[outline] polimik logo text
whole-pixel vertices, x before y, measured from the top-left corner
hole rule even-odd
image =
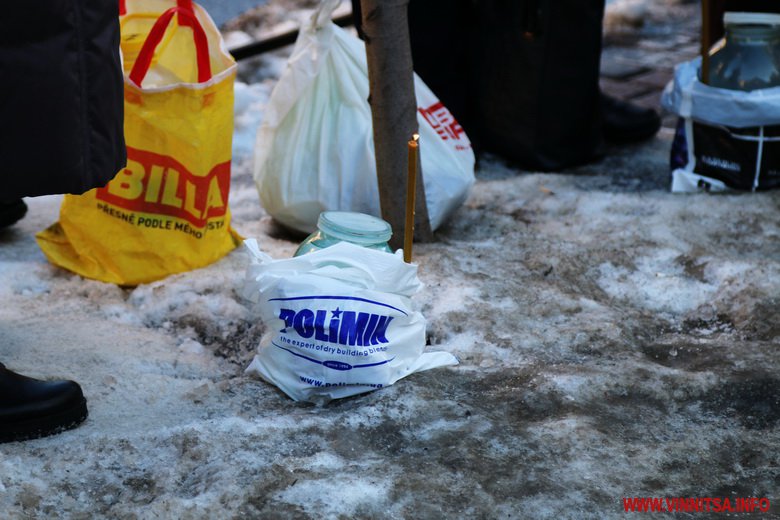
[[[127,147],[128,156],[127,167],[118,174],[106,187],[98,189],[96,195],[98,199],[131,211],[170,216],[184,219],[199,228],[205,227],[208,219],[226,215],[230,178],[230,162],[219,164],[204,176],[197,176],[188,171],[183,165],[171,157]]]
[[[371,346],[390,342],[386,336],[388,327],[393,317],[362,312],[342,311],[338,309],[332,311],[303,309],[298,311],[290,309],[280,309],[279,318],[285,322],[285,328],[280,331],[285,334],[291,328],[302,338],[314,338],[315,340],[349,346]]]

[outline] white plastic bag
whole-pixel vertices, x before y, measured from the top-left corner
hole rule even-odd
[[[453,355],[445,352],[423,353],[426,339],[424,317],[413,309],[410,297],[421,289],[416,266],[403,262],[402,256],[342,243],[292,259],[274,260],[260,251],[255,240],[246,240],[245,244],[252,257],[244,293],[245,297],[254,303],[269,331],[262,340],[256,356],[246,371],[274,384],[296,401],[326,402],[332,399],[351,396],[387,386],[414,372],[459,363]]]
[[[308,233],[314,231],[319,213],[330,210],[354,211],[380,216],[380,210],[373,140],[366,55],[363,42],[332,23],[329,16],[340,1],[326,0],[312,18],[311,23],[302,29],[287,65],[272,93],[257,139],[254,176],[263,206],[270,215],[285,225]],[[463,203],[474,180],[474,155],[470,142],[462,128],[426,85],[415,75],[422,171],[431,226],[435,230]]]
[[[761,89],[746,92],[712,87],[701,82],[698,77],[701,59],[697,58],[677,66],[673,81],[667,85],[662,97],[663,107],[682,118],[672,148],[672,192],[679,192],[780,189],[780,87]]]

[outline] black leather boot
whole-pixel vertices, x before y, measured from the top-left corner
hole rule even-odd
[[[86,400],[79,385],[72,381],[41,381],[21,375],[7,369],[0,363],[0,443],[31,439],[50,435],[75,427],[87,418]]]
[[[0,201],[0,229],[10,226],[22,218],[27,213],[27,207],[21,198],[10,202],[4,202]]]
[[[606,140],[617,144],[627,144],[645,140],[655,135],[661,126],[661,120],[656,111],[650,108],[645,108],[601,93],[600,98],[603,134]]]

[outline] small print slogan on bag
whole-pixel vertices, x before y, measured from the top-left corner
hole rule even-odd
[[[127,0],[120,21],[125,74],[125,138],[128,158],[127,165],[105,186],[80,195],[66,195],[61,208],[59,222],[37,235],[38,243],[51,262],[86,277],[124,285],[135,285],[160,279],[171,274],[203,267],[223,257],[240,243],[240,237],[231,229],[228,202],[231,172],[235,62],[224,49],[220,33],[206,12],[198,5],[184,0],[170,1],[170,7],[157,0]]]

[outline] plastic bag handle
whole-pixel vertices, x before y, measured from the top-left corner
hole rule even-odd
[[[321,3],[319,8],[311,15],[311,26],[315,29],[321,28],[326,24],[332,21],[332,15],[336,8],[340,5],[341,1],[339,0],[323,0]]]
[[[159,17],[150,31],[139,53],[136,61],[129,75],[131,81],[140,87],[151,65],[154,53],[170,23],[174,14],[178,13],[180,17],[187,19],[193,30],[194,41],[196,50],[198,74],[198,83],[204,83],[212,78],[208,48],[208,41],[204,30],[193,12],[177,5],[170,8]]]

